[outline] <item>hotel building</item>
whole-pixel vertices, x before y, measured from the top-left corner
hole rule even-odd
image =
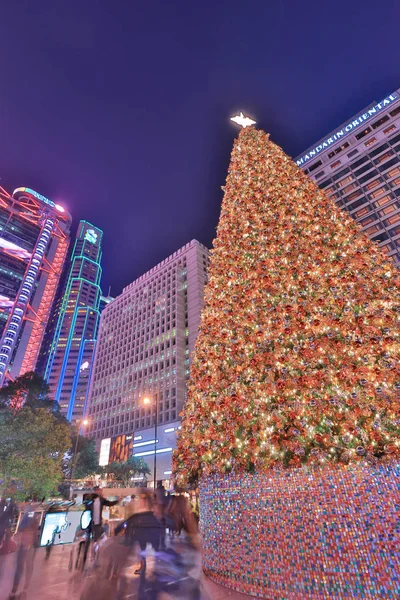
[[[101,294],[100,284],[101,276],[101,253],[102,231],[86,221],[80,221],[74,246],[72,250],[64,285],[59,303],[55,307],[56,314],[53,318],[53,333],[50,345],[42,349],[43,356],[47,356],[47,362],[44,372],[44,377],[49,384],[52,395],[59,404],[61,412],[71,421],[79,420],[84,414],[99,322]]]
[[[348,212],[361,226],[363,230],[398,265],[400,264],[400,88],[379,102],[374,102],[312,146],[294,160],[338,205]]]
[[[185,402],[190,360],[197,335],[207,274],[209,250],[194,239],[126,287],[102,312],[89,397],[87,435],[95,439],[100,452],[100,463],[106,464],[117,456],[127,457],[124,449],[128,448],[128,454],[144,458],[152,470],[155,448],[157,452],[157,480],[168,480],[171,470],[172,451],[175,445],[176,431],[180,425],[179,415]],[[158,425],[157,439],[155,439],[155,403],[157,403]],[[148,406],[143,403],[145,397],[151,399]]]
[[[71,217],[62,206],[55,203],[30,188],[21,187],[16,189],[11,196],[2,187],[0,190],[0,386],[6,382],[8,377],[14,378],[36,368],[41,345],[67,254],[70,238]]]

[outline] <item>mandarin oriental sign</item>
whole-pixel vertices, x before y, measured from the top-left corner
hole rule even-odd
[[[302,166],[307,162],[318,155],[322,151],[328,148],[333,144],[345,137],[366,121],[375,116],[385,108],[399,98],[398,93],[394,93],[364,112],[354,119],[345,124],[342,128],[338,130],[328,138],[327,138],[315,147],[296,160],[298,166]]]

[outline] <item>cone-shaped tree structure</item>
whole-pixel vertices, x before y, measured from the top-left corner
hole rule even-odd
[[[249,127],[242,130],[234,145],[216,238],[212,252],[200,330],[193,357],[188,399],[174,460],[174,469],[178,481],[187,481],[201,473],[222,472],[232,469],[265,469],[281,463],[290,466],[331,461],[376,460],[385,455],[399,453],[399,415],[400,291],[398,271],[377,246],[361,233],[358,225],[328,198],[263,131]]]

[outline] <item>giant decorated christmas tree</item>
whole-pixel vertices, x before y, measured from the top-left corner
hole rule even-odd
[[[375,244],[362,234],[358,225],[326,196],[265,133],[251,126],[243,128],[234,144],[217,233],[211,256],[203,313],[192,363],[188,397],[174,461],[175,478],[182,483],[221,477],[228,486],[232,477],[297,470],[304,465],[309,469],[350,469],[357,462],[375,469],[387,461],[395,461],[399,454],[400,417],[399,413],[400,365],[400,289],[397,269]]]

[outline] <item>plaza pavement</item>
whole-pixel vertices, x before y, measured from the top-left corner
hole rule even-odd
[[[71,545],[53,547],[49,560],[45,560],[45,551],[41,548],[37,549],[34,562],[34,570],[31,584],[27,593],[26,600],[81,600],[82,590],[92,583],[88,580],[89,576],[94,581],[97,573],[86,574],[82,580],[82,574],[69,571],[71,551]],[[249,596],[243,595],[220,586],[204,576],[202,580],[202,591],[201,600],[251,600]],[[14,553],[4,556],[0,556],[0,600],[8,600],[13,580],[16,554]],[[131,591],[126,600],[136,600],[139,577],[134,574],[134,564],[130,569]],[[100,584],[95,595],[90,594],[91,600],[96,600],[98,596],[102,600],[108,596],[103,594],[102,586]],[[170,600],[176,597],[172,595],[164,595],[163,600]],[[148,561],[148,568],[151,569],[152,559],[150,554]],[[178,596],[180,600],[188,600]]]

